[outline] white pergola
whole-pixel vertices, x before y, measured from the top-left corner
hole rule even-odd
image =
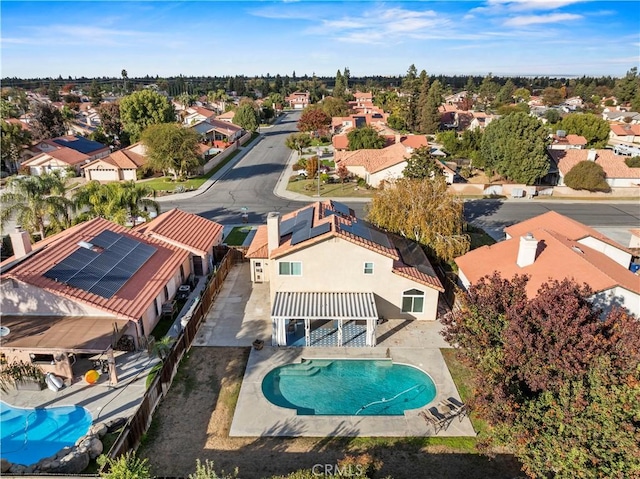
[[[274,300],[271,314],[272,324],[272,346],[287,346],[287,320],[296,320],[303,319],[305,327],[305,346],[311,346],[310,333],[310,320],[333,320],[338,322],[337,334],[338,338],[338,346],[342,346],[343,341],[342,332],[343,322],[353,320],[366,320],[366,346],[376,346],[375,332],[378,315],[373,293],[365,292],[277,292]]]

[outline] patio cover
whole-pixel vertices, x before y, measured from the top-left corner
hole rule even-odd
[[[286,319],[305,319],[307,334],[309,320],[325,319],[339,321],[339,333],[341,333],[342,320],[367,320],[367,345],[375,347],[375,325],[378,318],[378,314],[373,293],[369,292],[277,292],[273,304],[271,313],[273,328],[272,341],[273,345],[286,346]]]
[[[19,349],[31,351],[42,350],[47,351],[54,350],[81,353],[98,353],[107,350],[111,345],[114,338],[114,326],[116,322],[121,333],[126,327],[128,320],[118,320],[107,317],[65,317],[43,316],[2,316],[2,325],[8,327],[11,332],[0,339],[0,349]]]

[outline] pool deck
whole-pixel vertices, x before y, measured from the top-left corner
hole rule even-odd
[[[26,408],[68,406],[76,405],[85,407],[92,415],[94,422],[107,422],[121,417],[127,418],[133,415],[141,402],[146,390],[146,379],[150,370],[159,361],[155,356],[151,356],[145,351],[124,354],[116,359],[119,381],[116,386],[110,386],[107,375],[102,375],[96,384],[91,385],[79,377],[74,378],[73,384],[58,391],[54,392],[46,388],[41,391],[19,391],[13,390],[7,393],[2,393],[1,400],[13,406]]]
[[[387,347],[365,348],[278,348],[266,347],[261,350],[252,350],[249,358],[229,436],[308,437],[347,436],[375,437],[476,436],[469,418],[454,418],[447,429],[436,432],[433,426],[428,424],[418,414],[422,409],[406,411],[404,416],[298,416],[295,410],[276,406],[267,400],[261,390],[262,380],[269,371],[278,366],[299,362],[304,358],[345,358],[352,359],[387,358]],[[389,348],[388,353],[394,362],[413,365],[428,373],[436,384],[437,396],[428,406],[432,406],[451,396],[460,399],[440,351],[436,349],[408,348]]]

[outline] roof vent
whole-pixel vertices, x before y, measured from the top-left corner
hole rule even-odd
[[[93,244],[88,242],[82,241],[80,241],[77,245],[86,249],[93,250],[94,246]]]
[[[580,249],[580,248],[576,246],[572,246],[572,250],[576,252],[576,253],[583,254],[584,254],[584,251]]]

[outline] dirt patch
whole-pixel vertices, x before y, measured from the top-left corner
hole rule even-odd
[[[346,455],[367,452],[383,463],[375,477],[391,476],[395,479],[434,478],[444,479],[464,477],[470,479],[491,477],[496,478],[513,478],[519,475],[519,465],[510,455],[498,455],[493,459],[443,446],[434,445],[425,447],[422,439],[317,438],[232,438],[228,436],[234,409],[250,350],[246,348],[198,348],[192,349],[188,357],[184,359],[170,391],[155,413],[153,423],[138,453],[139,457],[148,457],[155,476],[185,477],[195,470],[196,459],[214,461],[216,469],[231,472],[237,468],[241,479],[259,479],[303,469],[310,469],[316,464],[335,464]]]

